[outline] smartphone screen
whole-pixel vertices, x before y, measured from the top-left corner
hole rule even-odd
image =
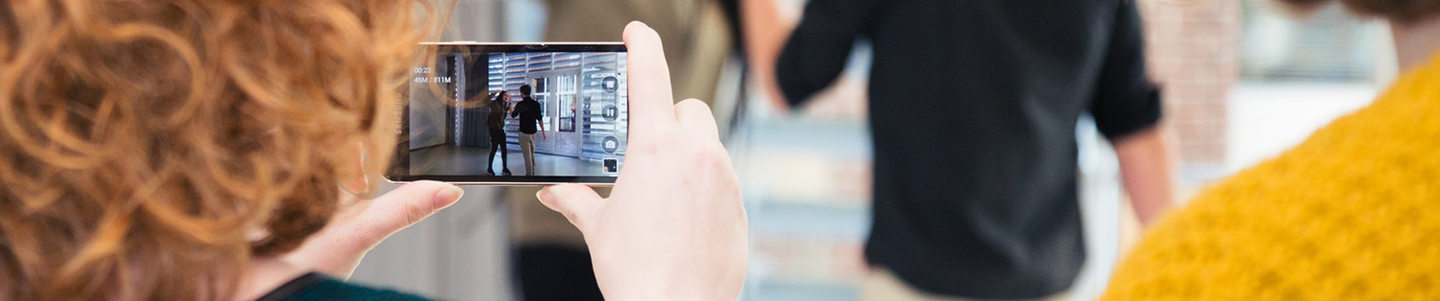
[[[421,45],[424,57],[420,65],[414,67],[406,88],[401,89],[403,106],[399,142],[387,178],[397,182],[432,180],[456,183],[481,184],[613,183],[625,161],[628,124],[627,53],[622,43],[491,44],[461,43],[427,43]]]

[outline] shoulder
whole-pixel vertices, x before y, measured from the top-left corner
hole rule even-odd
[[[1440,191],[1433,188],[1434,175],[1440,174],[1440,157],[1432,154],[1440,145],[1440,122],[1421,116],[1440,113],[1440,103],[1422,101],[1440,94],[1414,95],[1404,81],[1370,106],[1338,119],[1284,154],[1223,180],[1156,225],[1117,268],[1106,294],[1106,300],[1195,299],[1240,300],[1272,295],[1280,299],[1325,299],[1349,295],[1342,299],[1379,300],[1440,297],[1440,287],[1424,283],[1440,266],[1440,251],[1440,237],[1440,210],[1435,210]],[[1438,71],[1429,79],[1440,79]]]

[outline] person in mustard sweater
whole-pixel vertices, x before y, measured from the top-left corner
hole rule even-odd
[[[1119,265],[1102,300],[1440,300],[1440,51],[1440,0],[1343,0],[1352,11],[1386,18],[1392,25],[1402,76],[1369,106],[1337,120],[1313,134],[1305,142],[1275,158],[1241,172],[1202,193],[1186,207],[1162,218]],[[1324,0],[1285,0],[1298,5],[1326,4]]]

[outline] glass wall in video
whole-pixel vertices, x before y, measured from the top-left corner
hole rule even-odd
[[[409,170],[411,175],[583,177],[617,175],[626,151],[627,124],[626,52],[478,52],[441,50],[432,63],[415,69],[408,103],[409,143]]]

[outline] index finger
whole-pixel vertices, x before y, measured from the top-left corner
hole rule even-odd
[[[624,32],[624,39],[628,53],[628,64],[627,68],[630,118],[629,134],[633,137],[647,137],[656,130],[671,126],[675,124],[673,97],[668,68],[660,38],[655,31],[641,22],[635,21],[627,25]],[[649,138],[642,138],[638,141],[647,141]]]

